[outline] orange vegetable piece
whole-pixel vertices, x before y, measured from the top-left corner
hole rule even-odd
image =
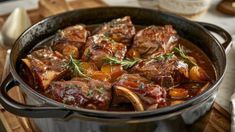
[[[91,78],[96,79],[102,81],[110,81],[111,79],[111,78],[110,74],[102,72],[103,71],[95,71],[91,74]]]
[[[189,94],[188,90],[187,90],[183,88],[172,88],[174,89],[170,89],[169,92],[170,97],[174,99],[184,99],[188,97],[189,95]]]
[[[191,80],[201,82],[205,81],[209,81],[210,80],[209,77],[204,69],[198,66],[193,66],[190,70],[189,72],[189,76]]]
[[[183,100],[175,100],[170,102],[172,103],[170,104],[171,106],[180,104],[184,102]]]
[[[74,58],[78,58],[79,57],[79,53],[78,48],[72,45],[68,45],[64,46],[64,48],[62,52],[64,52],[62,54],[66,56],[72,55]]]
[[[85,74],[92,74],[93,72],[98,70],[98,69],[95,65],[94,63],[88,62],[81,62],[80,65],[80,67]]]
[[[101,69],[102,72],[110,74],[110,75],[112,79],[113,80],[117,78],[118,77],[123,74],[123,67],[120,65],[112,65],[106,64],[102,66]]]

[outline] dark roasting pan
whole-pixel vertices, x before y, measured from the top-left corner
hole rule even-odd
[[[232,40],[230,35],[223,29],[215,25],[198,22],[193,22],[174,15],[150,9],[126,7],[103,7],[101,8],[96,8],[77,10],[61,14],[47,18],[37,23],[25,31],[14,44],[10,57],[10,66],[11,72],[1,85],[0,102],[6,110],[17,115],[31,117],[35,125],[42,131],[49,131],[62,132],[66,131],[70,132],[75,131],[123,131],[138,131],[142,132],[147,131],[188,131],[189,127],[188,126],[196,121],[200,117],[210,110],[213,103],[220,84],[223,78],[226,67],[226,55],[225,51],[229,49]],[[43,40],[55,34],[58,30],[66,27],[72,25],[83,23],[87,25],[98,24],[109,21],[112,19],[122,17],[127,15],[131,16],[133,24],[146,26],[149,25],[160,25],[171,24],[177,31],[180,36],[192,42],[202,50],[211,60],[215,68],[217,79],[211,87],[203,93],[181,104],[158,109],[157,110],[140,112],[114,112],[90,110],[81,108],[76,108],[57,102],[42,95],[28,86],[18,74],[21,69],[19,67],[20,59],[24,57],[37,44]],[[27,104],[22,104],[15,101],[9,97],[7,93],[14,86],[20,86],[21,90],[26,94],[26,98]],[[222,37],[225,41],[221,44],[209,31],[215,32]]]

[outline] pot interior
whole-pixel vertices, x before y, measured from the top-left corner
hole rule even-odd
[[[217,81],[215,85],[217,85],[225,70],[226,58],[223,50],[221,46],[210,33],[198,24],[195,23],[180,17],[154,10],[140,8],[114,7],[105,7],[103,8],[98,8],[78,10],[73,11],[50,17],[45,19],[34,25],[24,32],[19,38],[12,49],[11,58],[11,67],[12,73],[15,79],[22,84],[27,85],[23,81],[18,74],[20,61],[20,59],[26,56],[29,52],[33,48],[39,43],[46,38],[53,36],[58,30],[73,25],[81,23],[88,25],[100,24],[111,20],[117,18],[125,16],[130,16],[132,20],[133,24],[146,26],[153,25],[164,25],[168,24],[173,25],[173,28],[177,30],[178,34],[183,38],[189,40],[202,50],[209,58],[213,64],[216,70]],[[183,104],[176,107],[171,108],[167,107],[166,109],[171,110],[182,107],[187,107]],[[200,97],[192,99],[190,103],[195,103]],[[205,96],[209,95],[208,91],[204,92]],[[28,86],[23,87],[28,90]],[[211,89],[216,87],[214,85]],[[43,96],[38,94],[37,94],[37,96]],[[30,90],[34,93],[35,91]],[[49,98],[43,97],[45,99]]]

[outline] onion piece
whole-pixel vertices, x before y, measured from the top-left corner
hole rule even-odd
[[[138,96],[133,92],[128,89],[124,87],[118,86],[116,86],[115,89],[115,94],[118,96],[123,96],[127,98],[132,104],[135,110],[138,111],[144,111],[144,108],[142,103]]]
[[[210,84],[210,82],[208,82],[199,90],[198,94],[202,93],[203,92],[207,89],[209,88]]]
[[[200,82],[204,82],[209,80],[209,77],[205,71],[205,70],[198,66],[194,66],[190,69],[189,74],[189,76],[191,80]]]
[[[175,100],[171,101],[171,102],[170,106],[177,105],[182,103],[186,101],[183,100]]]
[[[174,88],[169,90],[169,94],[172,99],[185,99],[189,97],[189,91],[187,89],[181,88]]]
[[[156,110],[158,108],[158,104],[154,104],[150,106],[146,109],[149,110]]]
[[[29,59],[25,58],[26,59],[22,59],[22,60],[29,69],[30,69],[32,65]]]

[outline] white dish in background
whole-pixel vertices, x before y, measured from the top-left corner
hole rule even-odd
[[[196,18],[202,14],[206,12],[210,5],[211,0],[158,0],[158,6],[160,10],[162,10],[174,13],[180,15],[190,18]]]

